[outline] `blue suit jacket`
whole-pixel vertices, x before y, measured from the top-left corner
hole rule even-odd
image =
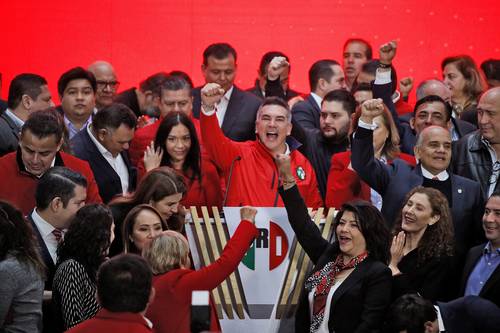
[[[444,327],[446,332],[461,333],[500,333],[500,308],[493,303],[478,296],[466,296],[447,303],[437,303],[443,320]]]
[[[300,124],[303,128],[312,129],[320,129],[320,114],[321,110],[318,106],[316,102],[310,93],[305,100],[297,103],[293,106],[292,111],[293,119]]]
[[[382,212],[388,224],[393,225],[402,208],[406,194],[414,188],[423,184],[423,178],[420,164],[414,167],[399,159],[394,159],[392,164],[387,165],[379,161],[374,157],[373,144],[373,131],[358,127],[351,145],[352,154],[351,159],[353,168],[364,181],[381,195],[383,199]],[[456,246],[462,254],[474,245],[479,243],[482,236],[481,218],[483,209],[483,202],[479,184],[476,182],[454,174],[450,174],[451,178],[452,194],[451,210],[454,226]]]
[[[122,194],[121,182],[119,176],[107,161],[102,155],[90,137],[87,130],[83,129],[74,136],[71,141],[71,146],[75,156],[88,162],[92,170],[99,189],[99,193],[104,203],[108,203],[114,196]],[[122,151],[121,155],[129,172],[129,191],[134,191],[136,184],[137,172],[136,168],[132,166],[126,151]]]
[[[254,141],[256,137],[255,134],[255,124],[257,111],[260,106],[262,101],[256,96],[251,93],[243,91],[233,85],[234,88],[230,98],[221,128],[225,136],[232,140],[241,142],[250,140]],[[200,93],[201,89],[199,86],[198,88],[193,89],[193,116],[199,120],[201,107],[201,97]]]

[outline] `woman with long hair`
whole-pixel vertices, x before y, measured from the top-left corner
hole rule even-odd
[[[139,170],[143,169],[150,171],[160,166],[167,166],[172,168],[178,173],[183,176],[187,187],[187,192],[182,201],[183,205],[187,207],[194,206],[220,207],[222,203],[222,196],[220,179],[217,170],[215,166],[208,157],[202,154],[200,145],[194,125],[191,119],[183,113],[175,112],[165,116],[158,129],[154,142],[146,150],[144,156],[143,165],[139,164]]]
[[[124,221],[129,212],[135,207],[142,204],[147,204],[152,206],[160,215],[162,219],[162,230],[171,229],[181,232],[183,229],[185,213],[184,207],[179,203],[186,191],[186,189],[183,178],[169,167],[159,167],[147,173],[140,182],[136,190],[131,197],[120,197],[113,200],[109,205],[113,215],[117,232],[116,237],[110,248],[110,257],[123,252],[124,246],[122,236],[122,232]]]
[[[6,202],[0,201],[0,332],[17,332],[36,333],[42,331],[42,302],[44,286],[45,268],[35,246],[36,242],[31,226],[24,218],[21,212]]]
[[[334,207],[338,209],[345,203],[352,200],[359,199],[369,201],[379,209],[382,207],[382,196],[363,182],[351,165],[351,152],[348,151],[340,153],[334,154],[331,159],[331,165],[328,177],[326,200],[325,201],[327,207]],[[415,157],[400,152],[399,145],[400,140],[397,128],[389,110],[384,105],[384,110],[382,114],[374,118],[372,122],[378,126],[373,132],[373,142],[375,158],[386,163],[391,163],[396,158],[402,159],[411,165],[415,165]],[[351,133],[354,133],[357,129],[359,119],[361,115],[361,109],[359,106],[353,116]]]
[[[228,242],[221,255],[215,262],[198,270],[192,270],[189,257],[189,245],[185,237],[179,233],[171,230],[165,231],[159,236],[152,240],[143,252],[143,256],[149,263],[154,274],[153,283],[156,292],[154,301],[149,305],[146,317],[151,320],[157,333],[179,333],[190,332],[190,315],[191,295],[193,290],[205,290],[209,291],[215,288],[235,270],[257,235],[258,231],[254,224],[257,210],[251,207],[242,207],[240,211],[241,221],[233,235]],[[220,331],[212,302],[210,331]]]
[[[98,268],[108,255],[109,247],[114,237],[114,225],[111,211],[106,206],[99,204],[93,204],[82,207],[75,215],[57,250],[58,262],[53,284],[53,295],[54,301],[61,315],[64,328],[68,329],[87,319],[92,318],[100,308],[96,299],[96,276]]]
[[[332,243],[322,237],[319,229],[311,219],[304,201],[297,188],[291,169],[289,156],[283,154],[277,156],[276,160],[280,173],[281,183],[280,194],[285,204],[289,220],[298,241],[315,266],[305,281],[296,314],[295,325],[295,332],[333,332],[342,333],[378,331],[383,323],[384,312],[391,302],[391,273],[388,267],[390,235],[380,211],[367,201],[354,201],[343,204],[334,218],[335,238]]]
[[[165,230],[169,230],[168,226],[155,208],[147,204],[142,204],[133,208],[127,215],[123,223],[121,232],[123,241],[123,252],[141,255],[143,250],[152,239],[160,235]]]
[[[460,55],[445,58],[441,63],[441,67],[443,74],[443,81],[449,88],[451,92],[451,100],[455,116],[461,119],[472,123],[477,126],[477,111],[476,109],[479,97],[486,88],[486,84],[474,60],[469,55]]]
[[[454,243],[454,231],[447,199],[439,190],[420,186],[415,188],[407,194],[404,205],[395,226],[394,235],[391,247],[391,258],[389,266],[393,274],[394,286],[394,299],[408,292],[417,292],[423,297],[434,301],[446,299],[449,295],[449,274],[453,269]]]

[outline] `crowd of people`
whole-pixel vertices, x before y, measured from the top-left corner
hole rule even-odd
[[[206,82],[196,89],[188,74],[180,71],[154,73],[134,87],[120,92],[118,77],[110,63],[98,60],[85,68],[76,66],[61,75],[56,87],[61,104],[56,108],[45,78],[33,73],[20,73],[10,82],[8,100],[0,105],[0,256],[0,332],[109,332],[113,330],[136,332],[190,332],[191,291],[214,289],[235,270],[258,233],[254,223],[259,207],[284,207],[297,239],[314,265],[305,280],[295,315],[295,332],[500,332],[500,60],[486,60],[479,68],[469,55],[450,56],[441,61],[442,79],[432,78],[416,84],[411,77],[398,80],[393,63],[398,48],[394,40],[379,47],[377,60],[370,44],[362,39],[348,39],[344,45],[342,62],[324,58],[311,65],[308,75],[310,91],[307,95],[290,89],[290,59],[281,52],[271,51],[262,57],[254,87],[244,91],[235,85],[237,51],[227,43],[210,44],[203,53],[202,71]],[[194,271],[184,226],[188,207],[214,207],[241,207],[241,223],[216,262]],[[336,208],[333,239],[325,240],[310,217],[319,207]],[[209,331],[221,331],[212,301]],[[417,101],[412,105],[407,99],[415,84]]]

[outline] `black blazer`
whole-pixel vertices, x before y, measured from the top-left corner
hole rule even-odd
[[[3,111],[2,111],[0,115],[0,157],[9,153],[17,150],[19,138],[19,135],[21,128],[17,126],[11,118]]]
[[[466,296],[447,303],[437,303],[443,320],[444,327],[446,332],[461,333],[500,333],[500,308],[491,302],[480,297],[476,296]]]
[[[75,156],[88,162],[92,170],[99,189],[99,193],[104,203],[108,203],[114,196],[122,194],[122,190],[120,178],[108,162],[102,155],[90,137],[87,130],[83,129],[74,136],[71,141],[71,145]],[[129,191],[134,191],[136,184],[137,172],[136,168],[132,166],[128,156],[128,152],[124,151],[121,154],[129,174]]]
[[[295,104],[292,109],[292,113],[294,121],[298,122],[302,127],[312,129],[320,129],[320,114],[321,110],[310,93],[305,100]]]
[[[52,290],[52,284],[54,276],[56,270],[56,266],[53,261],[51,256],[43,239],[32,217],[32,211],[26,218],[30,223],[33,229],[38,244],[39,253],[46,267],[46,278],[44,290]]]
[[[343,333],[377,332],[381,327],[384,315],[391,301],[391,287],[392,279],[390,269],[384,264],[369,257],[360,264],[354,270],[339,287],[332,296],[334,300],[330,310],[328,326],[330,332]],[[296,186],[285,191],[280,186],[280,194],[284,202],[290,223],[299,242],[315,266],[311,274],[323,268],[325,264],[333,260],[339,252],[336,247],[323,238],[319,230],[310,218],[305,204]],[[296,332],[310,332],[310,314],[308,296],[308,292],[303,288],[296,314],[295,328]]]
[[[480,292],[479,296],[491,301],[500,307],[500,264],[492,274],[483,287]],[[483,250],[486,245],[486,243],[474,247],[470,249],[467,255],[461,282],[461,287],[460,294],[464,295],[467,282],[471,273],[483,254]]]
[[[243,91],[235,86],[234,87],[224,118],[221,128],[225,136],[232,140],[241,142],[251,140],[251,141],[255,140],[255,124],[257,111],[261,104],[261,100],[251,93]],[[193,114],[195,118],[199,119],[201,107],[201,87],[193,89]]]

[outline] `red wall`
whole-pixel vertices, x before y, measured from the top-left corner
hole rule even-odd
[[[237,84],[244,88],[252,86],[260,56],[270,49],[285,51],[291,58],[292,68],[291,86],[308,93],[307,70],[314,61],[320,58],[341,59],[343,40],[355,36],[362,37],[370,41],[374,47],[392,38],[400,41],[396,62],[399,78],[410,74],[418,80],[433,76],[441,76],[440,61],[445,56],[460,53],[469,53],[479,62],[490,57],[500,58],[500,4],[498,0],[422,0],[418,1],[400,0],[363,0],[286,1],[161,0],[123,1],[103,0],[72,1],[52,0],[0,0],[0,34],[2,45],[0,56],[0,70],[3,74],[2,98],[6,99],[9,81],[20,72],[35,72],[47,77],[53,95],[57,95],[56,82],[62,72],[76,65],[86,66],[94,60],[101,59],[110,61],[114,66],[124,89],[136,84],[143,78],[157,71],[179,69],[189,72],[197,85],[203,83],[200,68],[203,50],[209,43],[223,41],[231,43],[239,54]]]

